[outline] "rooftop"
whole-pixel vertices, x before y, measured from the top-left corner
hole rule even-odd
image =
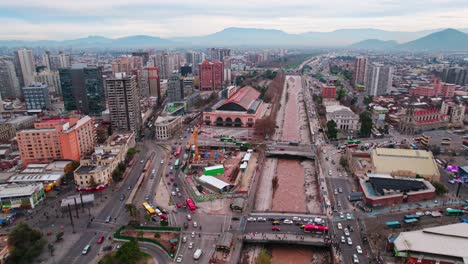
[[[28,196],[39,190],[43,189],[43,185],[42,183],[22,184],[10,184],[12,183],[8,184],[0,185],[0,199],[2,198],[13,197],[24,196]]]
[[[250,86],[246,86],[238,90],[221,105],[217,110],[238,111],[247,111],[250,109],[257,110],[253,109],[254,103],[259,97],[260,93],[254,88]]]
[[[209,176],[204,175],[200,176],[199,180],[208,184],[220,190],[228,186],[230,186],[229,184],[212,176]]]
[[[385,195],[389,193],[393,193],[397,192],[400,193],[423,190],[427,188],[423,181],[412,179],[401,179],[389,178],[371,177],[369,179],[370,183],[375,191],[380,195]]]
[[[82,174],[89,174],[87,173],[102,171],[106,169],[107,168],[103,166],[91,165],[81,165],[76,171],[75,169],[75,173]]]
[[[60,174],[56,173],[57,174],[18,174],[11,177],[8,181],[9,182],[46,182],[57,181],[64,177],[64,174]]]
[[[464,223],[459,223],[450,225],[427,228],[420,230],[408,232],[401,232],[395,241],[395,246],[398,251],[407,251],[427,253],[439,255],[463,258],[468,258],[468,252],[467,248],[468,242],[468,224]],[[431,241],[431,243],[427,243],[427,241]]]

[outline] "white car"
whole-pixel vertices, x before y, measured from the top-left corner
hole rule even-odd
[[[340,229],[342,229],[342,224],[340,223],[337,224],[338,229],[342,230]]]
[[[157,172],[156,171],[154,168],[152,171],[153,174]]]
[[[266,218],[264,217],[257,217],[257,222],[266,222]]]
[[[341,193],[343,192],[342,188],[338,188],[338,192]]]
[[[347,238],[347,243],[348,245],[352,245],[352,241],[350,237]]]
[[[192,218],[190,214],[187,214],[187,219],[189,220],[193,219]]]
[[[359,246],[356,246],[357,253],[362,254],[363,252],[361,246],[357,245]]]
[[[345,217],[343,212],[340,212],[339,217],[340,215],[340,218],[344,219]]]
[[[176,196],[176,194],[173,190],[171,193],[172,196]]]
[[[332,171],[330,169],[328,172],[329,176],[333,175],[332,174]]]
[[[192,232],[191,235],[192,238],[196,237],[195,236],[195,232]]]
[[[353,254],[353,263],[359,263],[359,260],[356,254]]]
[[[256,222],[256,218],[254,217],[250,217],[246,219],[248,220],[246,221],[251,222]]]
[[[293,224],[293,221],[289,219],[286,219],[282,222],[285,224]]]
[[[350,234],[348,228],[345,228],[344,231],[345,236],[350,236]]]
[[[346,219],[351,220],[352,217],[351,214],[347,213],[346,215]]]
[[[163,164],[164,162],[164,160],[160,160],[162,161],[159,163]]]
[[[296,221],[301,221],[301,218],[299,217],[293,217],[293,219],[291,220]]]
[[[341,236],[341,243],[345,243],[346,241],[344,236]]]
[[[193,242],[190,242],[188,246],[189,249],[192,249],[194,244]]]
[[[198,225],[196,221],[193,222],[193,227],[195,227],[195,229]]]
[[[179,255],[176,260],[177,263],[181,263],[182,261],[182,255]]]

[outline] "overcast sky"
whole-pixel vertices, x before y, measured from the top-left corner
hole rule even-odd
[[[118,37],[143,34],[164,37],[193,36],[204,35],[216,32],[228,27],[245,27],[277,29],[290,33],[300,33],[314,31],[328,31],[347,28],[373,28],[400,31],[414,31],[439,28],[468,28],[468,0],[280,0],[199,0],[195,1],[171,0],[0,0],[0,39],[49,39],[60,40],[85,37],[91,35],[98,35],[108,37]]]

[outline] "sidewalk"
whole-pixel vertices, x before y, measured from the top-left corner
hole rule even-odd
[[[366,215],[371,216],[375,216],[380,214],[389,213],[395,213],[408,210],[422,210],[422,211],[430,209],[434,209],[438,207],[441,207],[453,205],[460,205],[464,204],[464,202],[459,200],[449,200],[447,201],[437,201],[439,202],[432,201],[428,201],[411,204],[404,204],[394,207],[395,208],[388,207],[380,209],[375,209],[371,212]]]

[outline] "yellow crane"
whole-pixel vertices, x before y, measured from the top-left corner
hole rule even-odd
[[[199,156],[198,141],[198,127],[199,126],[195,127],[189,140],[186,145],[186,151],[188,151],[192,150],[194,153],[194,160],[197,161],[199,160]]]

